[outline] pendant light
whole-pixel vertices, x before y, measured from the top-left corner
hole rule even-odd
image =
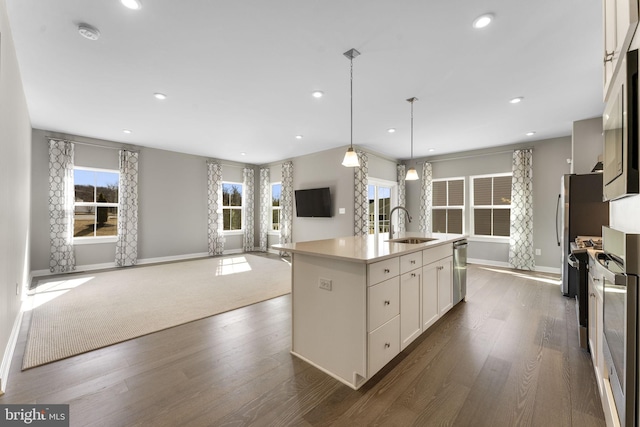
[[[410,163],[414,162],[413,161],[413,103],[419,99],[415,97],[413,97],[406,100],[411,103],[411,158]],[[419,177],[415,168],[412,165],[408,170],[406,175],[405,180],[409,181],[410,180],[418,180]]]
[[[349,59],[351,64],[350,71],[351,78],[350,81],[351,93],[350,91],[351,108],[350,106],[351,133],[350,146],[345,154],[342,165],[346,167],[358,167],[360,166],[357,154],[356,153],[353,148],[353,59],[361,54],[357,50],[353,48],[343,54]]]

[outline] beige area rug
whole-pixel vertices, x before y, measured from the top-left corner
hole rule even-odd
[[[132,267],[94,273],[77,273],[55,278],[41,279],[33,293],[34,307],[22,366],[23,370],[79,354],[206,317],[290,293],[291,289],[290,265],[279,258],[246,254],[232,255],[156,265]]]

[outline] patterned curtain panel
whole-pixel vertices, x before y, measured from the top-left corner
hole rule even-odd
[[[424,233],[430,233],[432,228],[431,222],[432,200],[432,164],[424,162],[421,180],[421,194],[419,230]]]
[[[397,164],[397,174],[398,196],[398,205],[405,207],[406,201],[406,167],[402,164]],[[397,216],[398,220],[396,231],[399,232],[406,232],[406,215],[402,212],[398,212],[399,215]]]
[[[268,234],[271,224],[271,206],[272,202],[271,197],[270,172],[269,168],[260,168],[260,220],[259,243],[259,250],[265,252],[268,250]]]
[[[253,251],[254,249],[255,226],[254,222],[255,215],[254,202],[255,186],[254,169],[246,167],[243,170],[243,183],[244,191],[243,200],[244,222],[243,227],[244,231],[243,236],[243,251]]]
[[[120,150],[119,155],[119,167],[120,171],[118,220],[117,227],[118,239],[116,243],[116,253],[115,260],[116,266],[121,267],[135,265],[137,261],[138,214],[138,153],[125,150]]]
[[[511,198],[509,263],[513,268],[525,270],[535,270],[535,264],[533,241],[533,184],[532,149],[515,150],[513,154],[513,169]]]
[[[49,204],[50,226],[50,272],[55,273],[67,272],[75,270],[75,256],[73,244],[74,226],[74,144],[67,141],[49,139]]]
[[[222,207],[222,168],[219,163],[212,161],[207,161],[208,171],[208,249],[209,255],[222,255],[224,248],[223,222]]]
[[[359,167],[354,168],[354,198],[355,202],[354,217],[354,236],[365,236],[369,234],[368,225],[368,210],[369,206],[368,193],[368,156],[363,152],[357,149],[357,155],[360,163]]]
[[[280,243],[292,243],[292,229],[293,207],[293,163],[290,161],[286,161],[282,166],[281,203]],[[287,254],[287,252],[280,252],[281,255]]]

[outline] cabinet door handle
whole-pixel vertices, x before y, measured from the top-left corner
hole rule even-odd
[[[390,348],[390,343],[385,343],[385,348]]]
[[[416,277],[416,274],[415,273],[411,273],[411,277]]]
[[[604,63],[611,62],[613,61],[614,57],[615,51],[609,52],[608,53],[605,49]]]
[[[415,264],[417,262],[415,260],[411,260],[410,262],[411,264]]]
[[[390,270],[385,268],[384,271],[385,275],[386,274],[390,273]]]
[[[390,301],[389,300],[385,300],[384,303],[385,306],[390,305]]]

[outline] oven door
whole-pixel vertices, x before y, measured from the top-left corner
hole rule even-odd
[[[636,393],[636,381],[637,307],[637,297],[638,277],[634,275],[628,275],[621,271],[621,266],[612,259],[608,258],[604,253],[599,259],[604,268],[603,316],[604,340],[603,350],[617,412],[622,426],[636,425],[635,405]]]

